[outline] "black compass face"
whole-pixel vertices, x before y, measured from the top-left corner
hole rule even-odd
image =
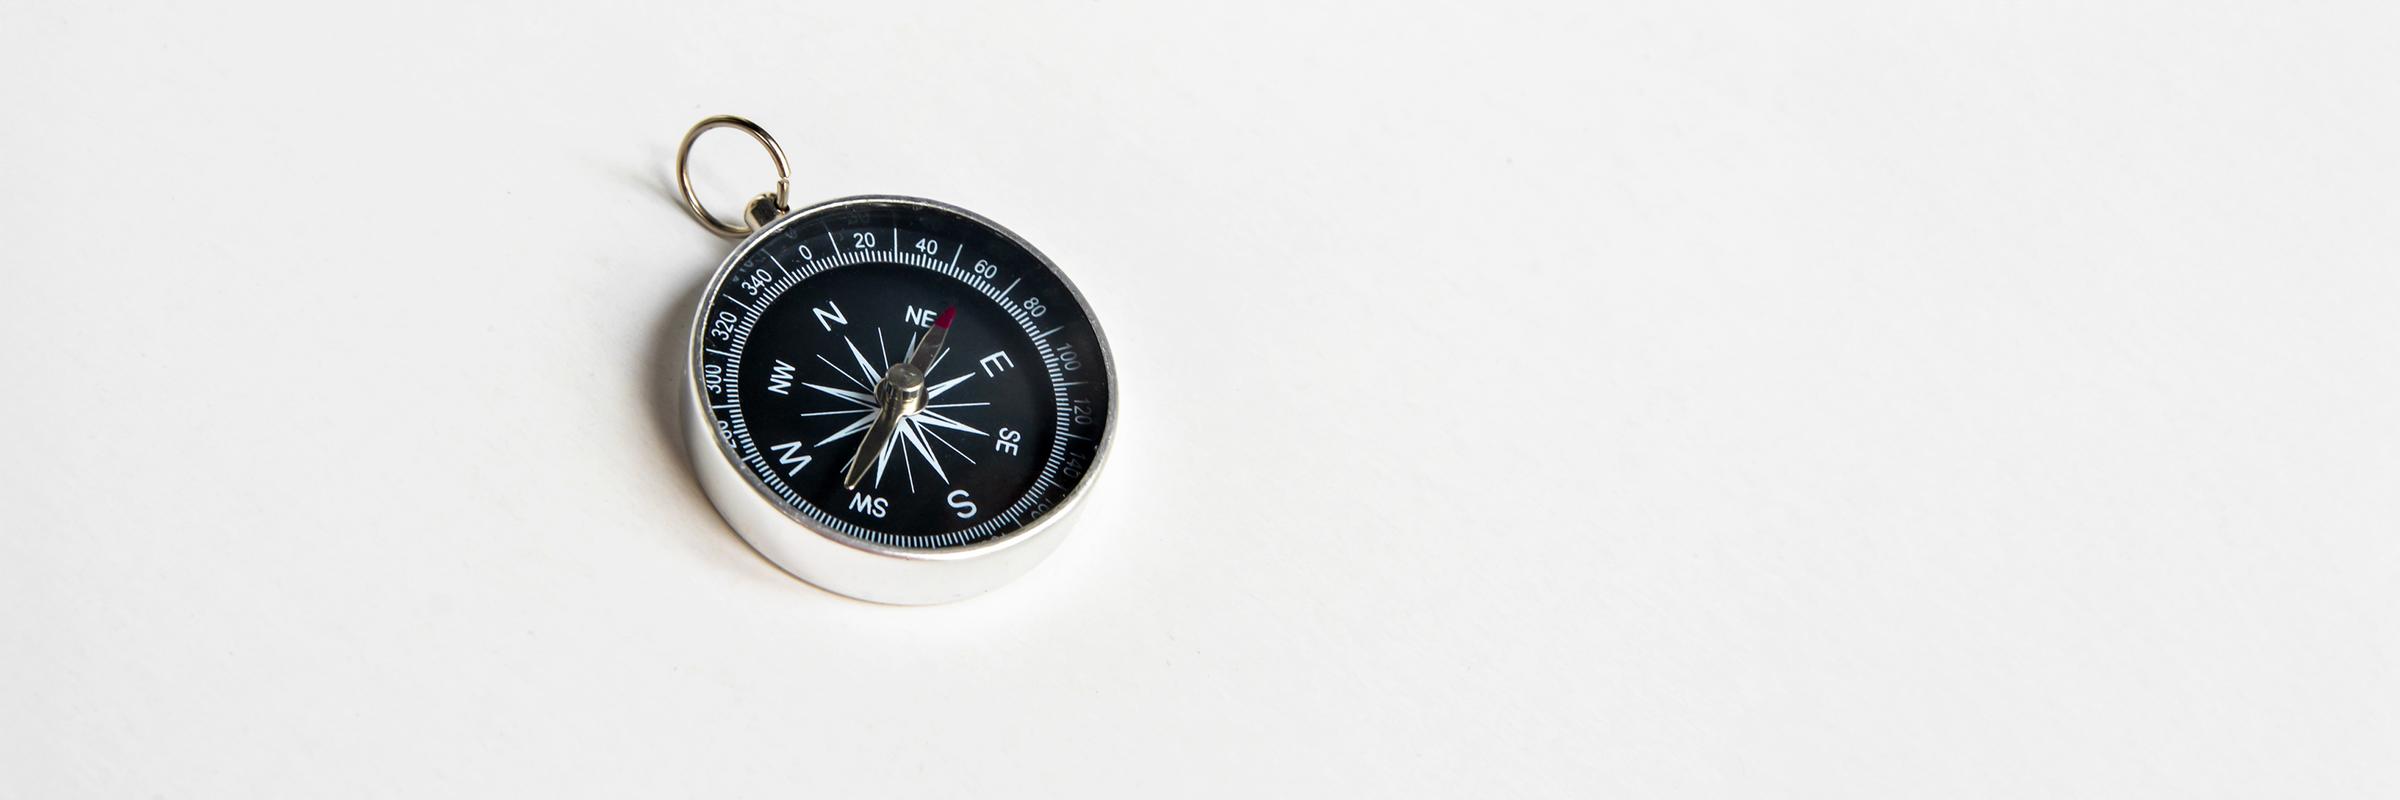
[[[733,257],[733,267],[714,284],[700,326],[695,378],[723,446],[764,491],[803,519],[864,542],[903,548],[955,547],[990,540],[1024,528],[1064,501],[1093,467],[1110,418],[1110,367],[1096,325],[1070,285],[1039,255],[997,227],[947,207],[897,199],[849,200],[798,212]]]

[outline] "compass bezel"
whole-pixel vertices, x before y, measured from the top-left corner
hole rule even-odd
[[[1081,290],[1049,257],[1013,231],[967,209],[929,199],[902,195],[858,195],[825,201],[784,214],[745,237],[714,270],[695,306],[686,351],[683,391],[686,447],[703,489],[723,517],[750,546],[796,578],[844,595],[877,602],[912,605],[948,602],[991,590],[1033,567],[1058,545],[1106,466],[1115,434],[1119,401],[1117,374],[1107,336]],[[727,280],[760,245],[791,227],[864,206],[915,208],[958,216],[986,229],[1022,249],[1065,289],[1091,328],[1104,378],[1105,404],[1089,467],[1058,503],[1009,532],[971,543],[935,548],[900,547],[860,539],[819,523],[781,500],[763,481],[742,466],[740,454],[717,432],[702,376],[708,316]]]

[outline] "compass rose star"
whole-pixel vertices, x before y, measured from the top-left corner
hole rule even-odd
[[[855,453],[843,470],[847,472],[861,456],[873,458],[871,484],[878,489],[896,457],[912,493],[916,490],[913,465],[921,461],[944,486],[953,484],[940,453],[946,449],[968,465],[977,462],[941,432],[990,437],[988,433],[950,415],[961,409],[991,406],[989,401],[955,401],[946,403],[924,404],[887,422],[892,429],[872,454]],[[870,391],[861,391],[805,381],[802,386],[843,402],[843,408],[805,413],[801,416],[845,418],[844,424],[811,446],[820,447],[873,431],[883,410],[873,390],[898,366],[894,363],[875,364],[851,336],[842,336],[842,344],[859,372],[841,366],[838,350],[834,355],[818,354],[817,359],[849,383]],[[949,393],[977,375],[972,369],[961,375],[922,387],[922,395],[927,401]],[[924,358],[917,350],[925,337],[912,330],[907,350],[913,358]],[[890,358],[882,344],[891,338],[879,326],[873,330],[880,355]],[[949,350],[936,341],[928,365],[938,365]]]

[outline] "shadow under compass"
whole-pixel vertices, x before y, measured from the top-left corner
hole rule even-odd
[[[708,256],[678,278],[681,288],[670,293],[650,318],[642,340],[641,396],[658,462],[672,470],[661,477],[675,484],[689,501],[689,524],[676,526],[704,537],[690,540],[695,549],[705,550],[705,558],[766,582],[794,582],[790,576],[757,551],[722,519],[712,502],[707,498],[691,468],[683,429],[687,387],[686,360],[693,315],[716,259]],[[681,198],[669,177],[645,175],[632,179],[665,201],[666,207],[681,214]],[[839,597],[831,593],[811,590],[807,594],[829,598]]]
[[[648,423],[655,464],[663,465],[659,479],[673,484],[684,499],[687,523],[674,526],[697,535],[685,541],[706,559],[762,581],[785,582],[792,578],[759,553],[724,522],[699,485],[687,455],[683,426],[686,356],[692,316],[709,276],[725,248],[721,244],[716,250],[698,249],[689,269],[678,271],[666,300],[659,305],[642,332],[638,384],[643,414]],[[655,199],[662,212],[681,217],[686,213],[671,171],[635,170],[613,161],[605,167],[616,172],[623,184]],[[652,153],[651,163],[672,164],[672,148]],[[706,242],[723,242],[715,237],[705,237]]]
[[[641,379],[654,442],[665,459],[679,465],[686,462],[684,435],[681,429],[685,361],[684,348],[688,342],[691,309],[698,300],[701,287],[695,286],[676,295],[673,303],[661,309],[652,321],[646,334],[644,367]],[[696,481],[686,480],[693,498],[705,505],[706,501]]]
[[[704,287],[696,284],[673,295],[673,301],[659,309],[646,331],[644,367],[640,378],[653,440],[663,463],[673,466],[672,479],[692,502],[694,528],[708,531],[720,544],[729,540],[780,578],[783,574],[721,520],[690,470],[682,418],[686,392],[685,349],[688,345],[692,311]]]

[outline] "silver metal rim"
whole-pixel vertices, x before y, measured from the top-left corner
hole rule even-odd
[[[1120,397],[1113,355],[1106,334],[1079,288],[1045,254],[1011,230],[969,210],[928,199],[896,195],[862,195],[831,200],[785,214],[747,236],[714,271],[694,310],[686,356],[684,399],[688,453],[706,491],[724,518],[756,549],[790,573],[820,587],[860,599],[897,604],[939,603],[983,593],[1030,569],[1063,537],[1068,524],[1104,471],[1114,439]],[[801,221],[861,205],[915,206],[962,216],[998,233],[1023,249],[1063,285],[1092,326],[1105,374],[1109,403],[1091,467],[1060,503],[1011,533],[973,544],[931,549],[898,548],[860,540],[821,525],[779,501],[757,477],[741,467],[737,453],[716,432],[699,375],[705,341],[707,310],[732,272],[762,241]],[[720,497],[733,487],[726,473],[736,474],[747,497],[776,511],[771,522],[738,497]],[[806,547],[790,539],[802,535],[841,545],[838,549]]]

